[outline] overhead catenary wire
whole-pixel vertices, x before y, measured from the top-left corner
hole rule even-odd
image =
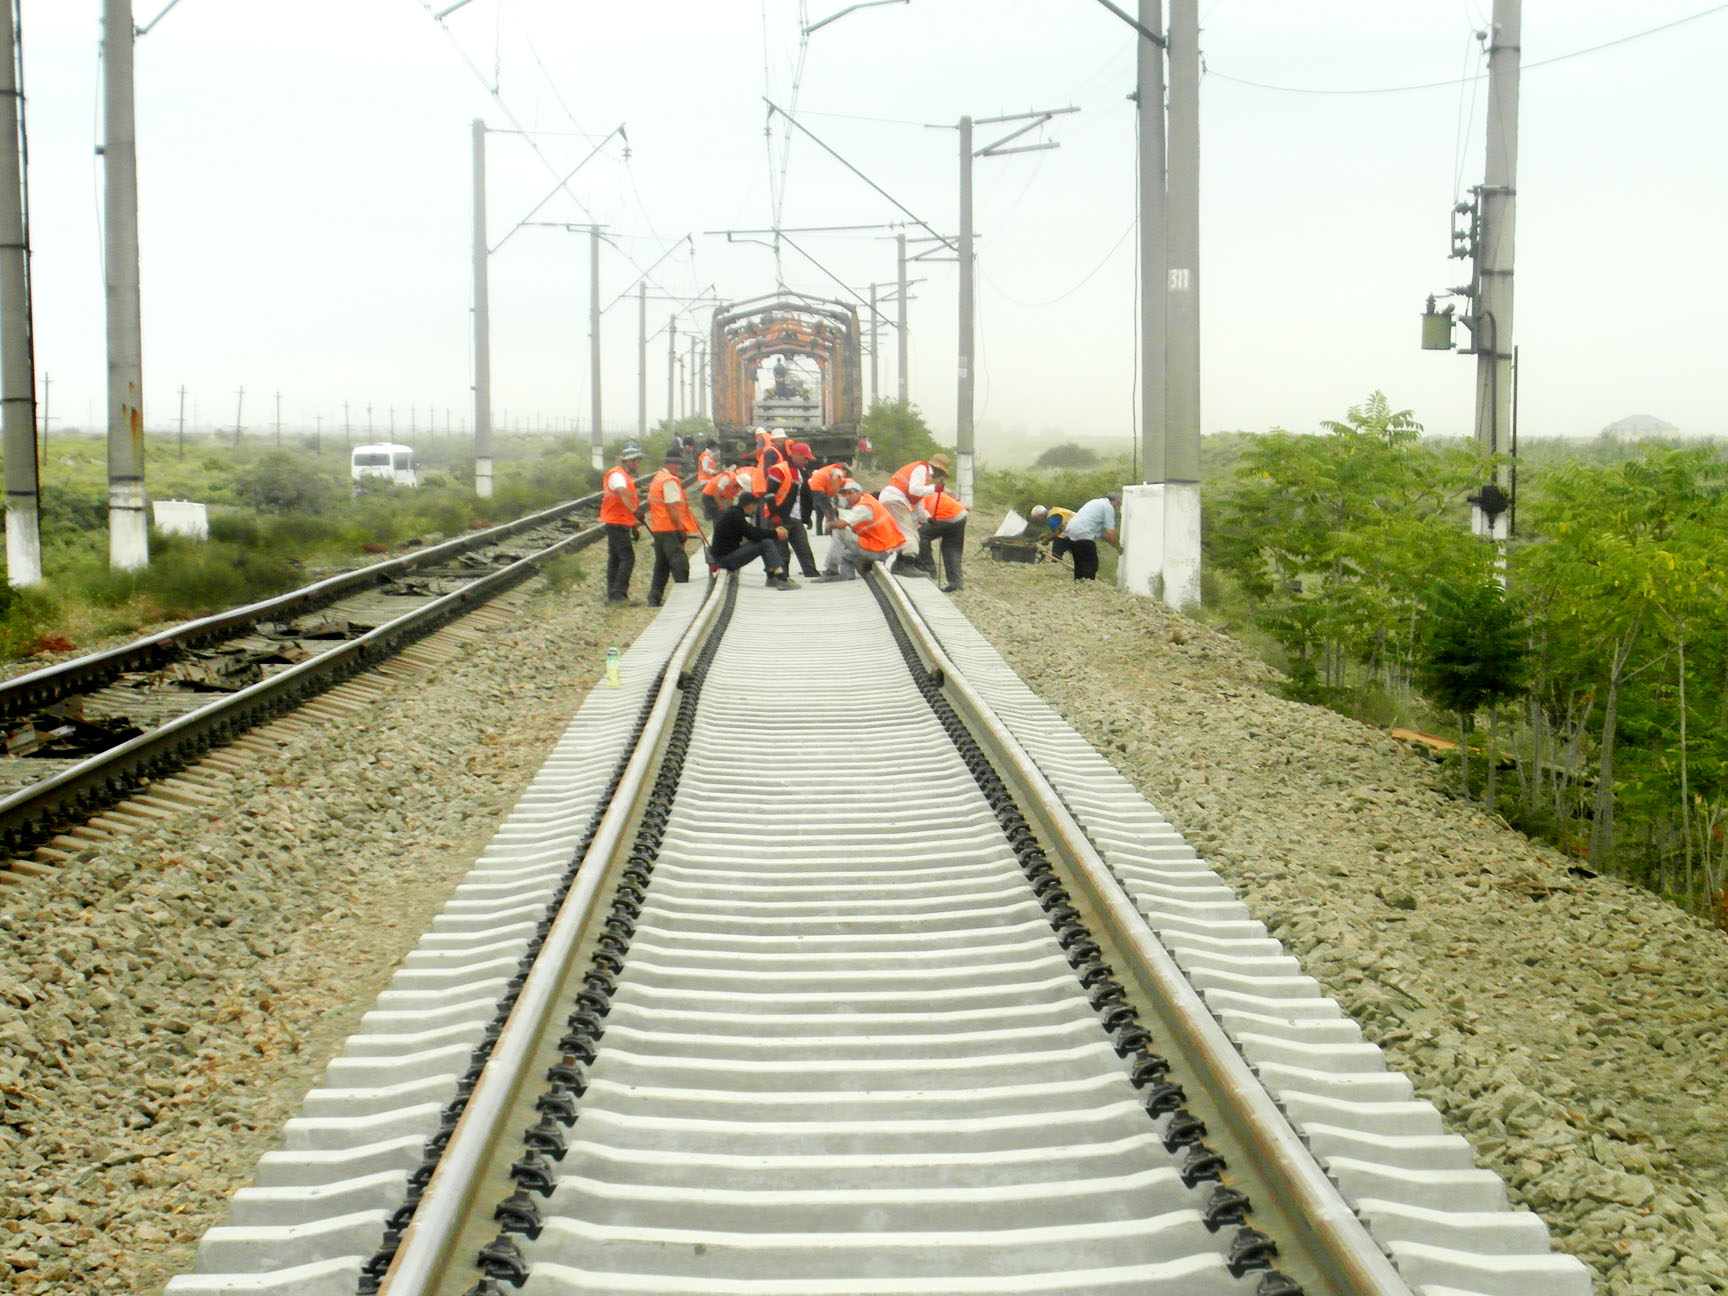
[[[1206,75],[1219,80],[1271,92],[1326,96],[1357,96],[1391,94],[1450,88],[1460,83],[1460,78],[1386,87],[1350,88],[1303,87],[1266,83],[1219,72],[1207,65]],[[1554,65],[1665,32],[1728,10],[1728,3],[1723,3],[1669,22],[1594,45],[1544,59],[1521,61],[1521,71]],[[1484,80],[1488,74],[1483,71],[1463,80]]]

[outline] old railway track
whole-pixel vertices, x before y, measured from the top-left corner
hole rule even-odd
[[[324,579],[281,596],[174,627],[134,642],[0,681],[0,849],[15,857],[33,850],[34,860],[14,860],[0,880],[40,871],[88,842],[59,836],[148,784],[267,719],[298,706],[361,671],[373,669],[419,639],[516,587],[555,557],[590,544],[603,534],[592,518],[597,494],[561,504],[526,517]]]
[[[169,1293],[603,1293],[931,1296],[941,1293],[1391,1293],[1584,1296],[1591,1282],[1453,1136],[1158,814],[1020,682],[938,592],[876,579],[782,595],[727,583],[682,586],[625,658],[623,686],[595,690],[511,816],[243,1190]]]

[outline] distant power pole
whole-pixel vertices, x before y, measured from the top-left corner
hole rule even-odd
[[[351,445],[351,430],[350,401],[344,400],[344,408],[343,431],[345,448]]]
[[[278,390],[275,394],[275,438],[277,446],[281,446],[281,394]]]
[[[314,447],[315,455],[321,456],[322,413],[317,413],[315,416],[315,440]]]
[[[906,236],[902,233],[897,235],[898,269],[898,319],[897,323],[898,341],[897,369],[898,399],[903,406],[909,401],[908,359],[909,350],[907,310],[908,294]]]
[[[975,258],[973,226],[973,158],[992,157],[1028,151],[1040,151],[1059,147],[1054,141],[1004,148],[1006,144],[1045,124],[1052,116],[1080,111],[1073,107],[977,119],[962,117],[959,124],[960,152],[959,320],[956,490],[961,500],[973,500],[975,446],[974,442],[975,336]],[[1019,122],[1024,124],[974,153],[972,145],[973,125],[996,125]],[[1159,0],[1142,0],[1143,6]]]
[[[870,313],[870,402],[872,406],[877,402],[879,391],[878,387],[879,319],[877,284],[873,282],[869,285],[870,295],[869,303]]]
[[[590,439],[592,467],[598,472],[605,469],[605,454],[602,427],[602,412],[599,253],[601,227],[597,224],[590,227],[590,384],[591,424]]]
[[[369,402],[366,407],[367,423],[366,421],[367,433],[367,440],[369,443],[375,441],[374,424],[374,406]]]
[[[475,486],[477,498],[490,498],[493,493],[492,425],[489,318],[488,252],[486,222],[485,129],[482,119],[472,121],[472,215],[473,261],[472,267],[474,348]]]
[[[668,335],[667,417],[669,423],[676,421],[677,415],[675,397],[677,389],[677,378],[678,360],[676,350],[676,313],[669,316]]]
[[[234,446],[239,447],[242,427],[244,388],[243,386],[238,389],[234,437],[233,442]]]
[[[638,364],[638,444],[646,438],[647,424],[647,396],[646,349],[647,345],[646,280],[638,284],[638,315],[639,329]]]
[[[107,307],[109,554],[111,568],[135,570],[148,566],[149,552],[144,460],[137,180],[133,69],[135,26],[130,0],[103,0],[103,74],[104,260]]]
[[[42,579],[39,521],[40,467],[37,444],[30,270],[23,166],[22,99],[18,37],[13,0],[0,0],[0,209],[0,397],[5,489],[5,539],[8,582],[15,587],[34,585]]]
[[[179,389],[179,406],[177,440],[178,458],[183,459],[185,444],[185,409],[186,387],[182,384]]]

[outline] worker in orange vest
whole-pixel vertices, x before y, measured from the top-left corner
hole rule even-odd
[[[895,569],[909,574],[915,569],[916,539],[919,522],[913,513],[919,504],[936,489],[938,483],[948,477],[949,465],[946,455],[936,454],[925,460],[916,460],[901,466],[880,493],[880,501],[888,510],[907,539],[906,561]]]
[[[807,475],[806,483],[811,493],[812,513],[815,534],[821,535],[835,511],[835,498],[840,485],[850,476],[848,464],[840,461],[813,470]]]
[[[838,507],[831,524],[829,552],[821,581],[854,580],[859,569],[866,564],[891,562],[908,540],[886,508],[879,500],[865,492],[856,480],[846,479],[837,492]]]
[[[732,503],[742,488],[736,476],[736,468],[719,469],[714,476],[702,486],[703,506],[711,524]]]
[[[706,517],[710,524],[718,517],[719,505],[713,493],[708,490],[709,485],[720,473],[718,442],[709,438],[697,459],[697,485],[703,496],[703,506]]]
[[[687,583],[689,579],[689,563],[685,548],[686,540],[691,537],[701,538],[702,533],[685,499],[681,480],[683,453],[674,446],[665,456],[662,469],[652,478],[647,489],[647,523],[656,554],[647,599],[648,606],[661,607],[668,578],[675,583]]]
[[[916,512],[921,519],[918,531],[918,566],[931,576],[935,575],[933,545],[939,541],[947,583],[942,587],[943,593],[953,593],[962,588],[962,563],[965,528],[969,510],[939,482],[937,489],[924,498]]]
[[[763,501],[764,525],[785,531],[785,545],[798,560],[801,574],[808,578],[816,578],[818,571],[799,507],[803,486],[803,478],[798,466],[795,448],[781,441],[781,459],[766,467],[767,493]]]
[[[606,528],[608,551],[607,557],[606,598],[609,604],[628,603],[628,585],[635,564],[634,541],[640,527],[640,504],[635,478],[644,454],[634,443],[627,443],[620,452],[618,462],[604,474],[599,518]]]

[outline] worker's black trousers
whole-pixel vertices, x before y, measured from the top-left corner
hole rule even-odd
[[[1074,580],[1096,579],[1099,567],[1099,554],[1096,540],[1070,540],[1069,545],[1072,556]]]
[[[689,560],[684,548],[684,538],[681,532],[651,532],[655,553],[654,564],[647,599],[648,606],[659,606],[662,602],[668,578],[675,583],[688,583],[690,573]]]
[[[606,585],[608,600],[622,600],[628,597],[628,588],[635,562],[633,539],[635,527],[607,522],[606,527],[608,549]]]
[[[926,521],[919,527],[919,550],[917,558],[917,565],[934,574],[933,542],[939,542],[941,555],[946,578],[946,588],[957,589],[962,588],[962,560],[966,518]]]
[[[786,544],[798,560],[802,574],[808,577],[815,577],[818,573],[809,539],[803,523],[795,518],[773,519],[770,524],[784,527],[787,532]]]

